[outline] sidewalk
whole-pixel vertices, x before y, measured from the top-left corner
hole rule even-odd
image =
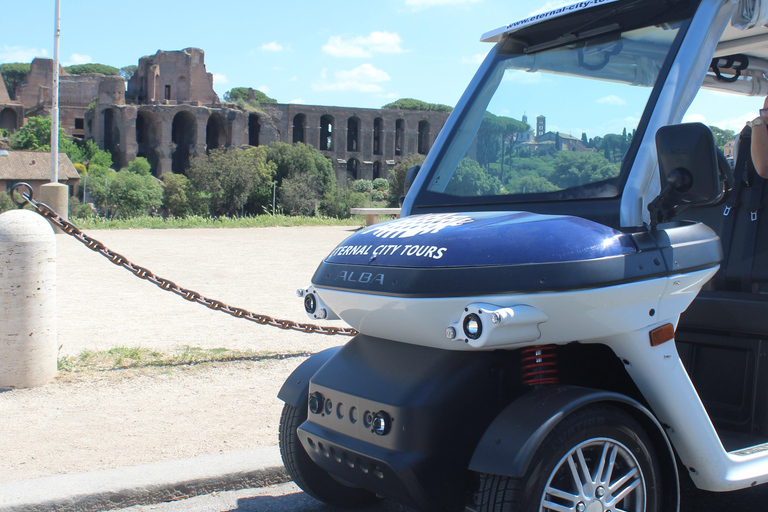
[[[313,353],[345,342],[349,338],[302,334],[258,325],[186,301],[137,278],[65,235],[57,235],[59,335],[62,356],[121,347],[142,347],[167,353],[183,346],[259,350],[267,356],[263,360],[65,375],[45,387],[0,392],[0,412],[3,434],[0,438],[0,510],[103,510],[198,491],[211,492],[218,481],[223,489],[284,480],[277,450],[277,427],[282,404],[275,395],[291,371],[305,359],[297,353]],[[259,313],[303,322],[307,320],[295,290],[308,284],[320,260],[355,230],[354,226],[245,229],[94,231],[89,234],[131,260],[176,283],[218,300]],[[213,473],[200,472],[209,467]]]

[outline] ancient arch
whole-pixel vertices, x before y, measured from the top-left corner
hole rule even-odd
[[[193,149],[196,141],[197,133],[196,121],[194,115],[188,111],[181,111],[174,116],[172,123],[172,141],[175,145],[175,149],[172,156],[172,172],[179,174],[185,174],[190,164],[190,159],[193,154]]]
[[[158,115],[150,111],[144,110],[137,111],[136,126],[136,140],[138,148],[136,156],[146,158],[151,166],[151,172],[156,176],[159,168],[159,155],[157,149],[161,144],[161,126],[162,122]]]
[[[227,135],[227,121],[220,113],[212,113],[208,120],[206,128],[206,153],[210,152],[211,150],[229,146],[229,143]]]
[[[373,155],[382,155],[383,141],[382,142],[383,135],[383,118],[374,118],[373,137]]]
[[[18,121],[18,116],[15,110],[11,108],[4,108],[0,113],[0,129],[6,129],[9,133],[13,133],[16,129]]]
[[[327,151],[331,151],[334,149],[333,144],[333,132],[334,118],[330,115],[325,115],[321,117],[320,128],[320,150]]]
[[[360,172],[361,174],[361,168],[359,160],[355,158],[350,158],[347,163],[347,172],[348,180],[356,180],[361,179]]]
[[[430,123],[426,120],[421,120],[418,125],[418,153],[423,154],[427,154],[429,150],[430,134]]]
[[[297,114],[293,119],[293,126],[292,141],[294,144],[299,142],[304,143],[306,139],[305,137],[306,121],[306,114]]]
[[[250,113],[248,119],[248,144],[251,146],[258,146],[260,143],[260,136],[261,126],[258,114]]]
[[[373,170],[372,177],[373,179],[382,178],[382,177],[386,178],[386,176],[382,176],[381,173],[381,161],[376,160],[373,164]]]
[[[116,118],[118,113],[116,109],[108,108],[103,111],[104,145],[104,150],[110,152],[112,157],[113,165],[115,168],[119,168],[121,164],[120,134]]]
[[[360,119],[356,117],[349,117],[347,124],[347,151],[352,152],[356,152],[360,150],[359,138],[360,128]]]
[[[397,119],[395,129],[395,155],[402,155],[404,152],[404,150],[405,120],[401,119]]]

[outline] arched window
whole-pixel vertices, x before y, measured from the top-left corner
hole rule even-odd
[[[259,120],[259,116],[253,113],[249,115],[248,122],[248,144],[251,146],[258,146],[260,143],[260,130],[261,126]]]
[[[209,152],[210,150],[229,146],[227,135],[227,126],[226,119],[220,113],[214,113],[210,115],[206,128],[206,152]]]
[[[354,158],[350,158],[347,163],[347,170],[348,180],[351,181],[361,179],[360,174],[361,168],[359,160]]]
[[[360,119],[356,117],[352,117],[348,119],[347,128],[347,151],[352,152],[359,151],[359,141],[360,123]]]
[[[374,119],[373,140],[373,154],[378,155],[382,155],[382,149],[383,145],[382,141],[383,135],[383,119],[381,118]]]
[[[137,157],[143,157],[147,159],[151,167],[151,172],[156,175],[158,168],[159,158],[157,149],[160,145],[159,135],[161,128],[159,117],[151,111],[143,110],[137,111],[136,126],[136,140],[138,148]]]
[[[418,153],[423,154],[427,154],[429,150],[430,134],[430,123],[426,120],[421,120],[418,125]]]
[[[172,141],[175,145],[175,149],[172,156],[172,172],[179,174],[185,174],[190,164],[190,160],[196,140],[196,121],[194,115],[187,111],[181,111],[174,116],[172,123]]]
[[[299,142],[304,143],[305,141],[305,132],[306,118],[305,114],[297,114],[293,119],[293,140],[292,140],[294,144]]]
[[[404,150],[404,141],[405,123],[403,119],[396,120],[395,135],[395,155],[402,155]]]
[[[321,116],[320,137],[320,150],[327,151],[331,151],[334,149],[333,144],[333,126],[334,120],[332,116],[328,115]]]

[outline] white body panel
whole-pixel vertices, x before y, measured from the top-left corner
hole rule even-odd
[[[487,303],[503,308],[527,306],[541,312],[549,319],[539,324],[540,335],[535,344],[567,343],[577,340],[584,342],[638,330],[660,323],[676,323],[681,312],[688,306],[700,289],[718,269],[714,268],[691,273],[600,288],[561,292],[442,298],[408,298],[341,291],[316,287],[317,294],[335,313],[360,332],[371,336],[451,350],[489,350],[503,348],[515,348],[530,342],[513,340],[505,344],[497,340],[492,344],[476,348],[465,342],[461,335],[452,341],[445,336],[446,327],[457,325],[468,305],[476,303]]]

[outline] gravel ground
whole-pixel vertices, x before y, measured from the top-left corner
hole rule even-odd
[[[57,238],[58,327],[60,355],[78,355],[84,350],[107,350],[114,347],[143,347],[168,352],[184,346],[207,348],[250,349],[286,355],[288,358],[142,370],[127,370],[66,375],[41,388],[0,391],[0,417],[2,421],[0,482],[88,471],[222,453],[276,444],[279,415],[282,404],[275,396],[285,378],[304,358],[289,354],[318,351],[343,343],[349,338],[302,334],[254,324],[186,301],[130,274],[66,235]],[[115,251],[183,287],[254,312],[303,322],[308,321],[295,289],[309,285],[319,261],[354,231],[355,227],[298,227],[284,228],[94,231],[88,233]],[[338,321],[326,325],[346,325]]]

